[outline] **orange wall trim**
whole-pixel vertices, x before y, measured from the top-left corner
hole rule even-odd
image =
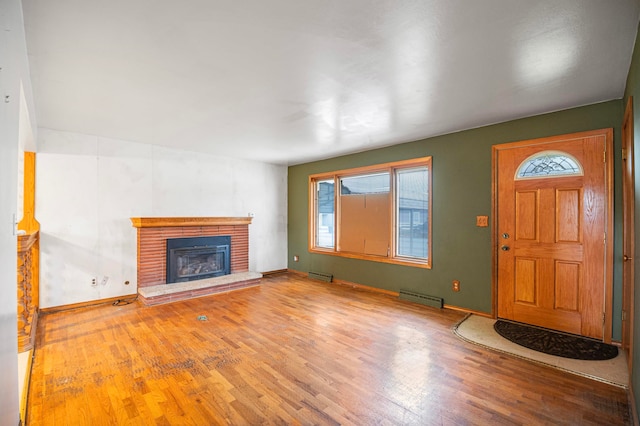
[[[77,303],[75,304],[64,305],[46,308],[41,308],[40,311],[41,315],[64,311],[83,308],[106,304],[112,304],[119,301],[136,299],[137,294],[131,294],[129,295],[125,295],[114,297]]]
[[[355,283],[349,281],[337,279],[333,279],[331,284],[339,285],[372,292],[383,294],[394,297],[398,297],[399,293],[392,291],[369,286]],[[287,269],[288,272],[302,277],[308,278],[308,273],[291,269]]]
[[[334,279],[331,283],[358,289],[374,292],[394,297],[398,297],[400,293],[393,291],[369,286],[338,279]],[[459,307],[451,305],[444,304],[443,308],[467,313],[490,318],[495,318],[491,313],[482,312]],[[291,269],[288,269],[287,272],[293,274],[303,277],[307,277],[307,273]]]
[[[445,304],[444,303],[443,308],[463,312],[480,316],[488,318],[495,318],[494,314],[474,310],[463,308],[456,306]]]

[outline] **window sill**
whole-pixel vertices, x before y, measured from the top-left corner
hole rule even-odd
[[[399,265],[427,269],[431,269],[431,263],[425,260],[418,260],[410,258],[400,257],[389,258],[380,256],[359,254],[355,253],[341,252],[334,251],[333,249],[310,248],[308,252],[316,254],[322,254],[346,258],[364,260],[382,263],[385,263]]]

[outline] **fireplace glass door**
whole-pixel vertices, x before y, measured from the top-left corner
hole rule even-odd
[[[225,275],[230,273],[230,237],[226,236],[222,237],[198,237],[167,240],[167,283],[175,283],[202,279]]]
[[[212,248],[184,249],[176,250],[175,256],[176,266],[176,282],[187,281],[191,279],[198,279],[213,276],[225,270],[225,258],[224,247],[216,247]],[[224,250],[219,250],[221,248]]]

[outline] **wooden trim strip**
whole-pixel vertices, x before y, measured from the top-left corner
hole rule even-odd
[[[495,315],[491,313],[484,312],[460,307],[452,305],[445,304],[444,303],[443,308],[457,311],[461,312],[465,312],[471,314],[488,318],[496,319]]]
[[[132,217],[131,220],[133,227],[140,228],[171,227],[205,226],[242,225],[249,225],[252,221],[252,217]]]
[[[138,294],[130,294],[128,295],[123,295],[115,297],[108,298],[90,301],[73,304],[57,306],[56,307],[42,308],[39,310],[41,314],[46,314],[69,310],[77,309],[87,307],[104,304],[111,303],[126,299],[133,299],[137,298]]]
[[[389,296],[398,297],[399,293],[394,291],[373,287],[344,280],[334,279],[331,283],[358,289],[383,294]],[[491,313],[484,312],[468,309],[446,304],[444,304],[443,308],[472,314],[490,318],[495,318],[495,316]],[[287,272],[294,275],[306,278],[308,276],[304,272],[291,269],[288,269]]]
[[[281,269],[279,270],[274,270],[263,272],[261,273],[263,277],[279,275],[287,273],[289,271],[286,269]]]
[[[330,284],[334,284],[372,292],[384,294],[389,296],[398,297],[400,293],[389,290],[374,287],[361,284],[355,283],[349,281],[337,279],[333,279]],[[308,274],[301,271],[294,270],[289,268],[286,272],[304,278],[308,278]]]
[[[378,288],[361,284],[359,284],[348,281],[338,279],[334,279],[332,282],[338,285],[340,285],[371,292],[383,294],[388,296],[397,297],[399,296],[399,293],[394,291]]]
[[[605,226],[606,232],[605,265],[605,293],[603,335],[603,341],[606,343],[612,343],[613,303],[613,283],[614,273],[613,269],[614,245],[614,194],[615,190],[614,185],[615,180],[614,175],[614,165],[615,159],[613,129],[603,129],[600,134],[596,134],[593,136],[604,136],[605,151],[606,161],[605,168],[606,204],[606,222]]]

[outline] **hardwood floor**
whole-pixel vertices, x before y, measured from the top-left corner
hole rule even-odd
[[[495,424],[631,424],[625,390],[520,360],[461,341],[452,334],[451,327],[465,315],[459,312],[423,307],[384,295],[313,281],[287,274],[263,279],[262,287],[150,307],[134,303],[124,306],[105,305],[43,315],[39,323],[28,407],[28,424],[84,425],[137,424],[141,425],[290,424],[417,424],[422,425]]]

